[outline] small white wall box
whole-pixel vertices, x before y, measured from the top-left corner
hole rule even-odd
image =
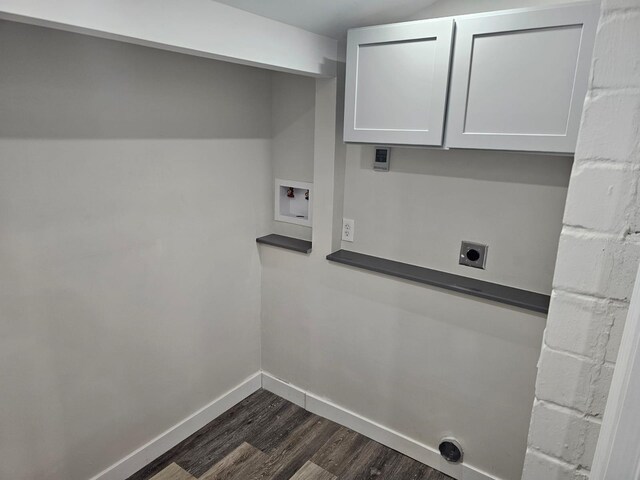
[[[275,220],[285,222],[306,226],[312,226],[312,210],[313,194],[312,183],[278,179],[275,180]]]

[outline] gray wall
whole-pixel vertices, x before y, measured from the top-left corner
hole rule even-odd
[[[518,154],[505,152],[392,148],[390,173],[373,172],[374,147],[349,145],[347,151],[344,216],[355,220],[355,242],[342,242],[342,248],[543,293],[550,293],[558,242],[572,161],[571,157]],[[489,245],[486,271],[458,265],[458,256],[462,239]]]
[[[284,73],[274,73],[272,79],[272,160],[274,180],[271,185],[274,190],[275,178],[280,179],[313,183],[313,170],[315,111],[315,79]],[[272,225],[273,233],[311,240],[311,227],[292,224],[273,220]]]
[[[271,81],[268,72],[130,45],[0,21],[0,386],[0,478],[86,480],[244,380],[260,368],[260,265],[254,238],[270,228]]]
[[[314,81],[270,74],[256,70],[70,34],[1,22],[0,35],[0,384],[12,387],[0,390],[0,478],[87,479],[231,388],[260,367],[260,313],[262,317],[262,360],[265,370],[435,448],[441,435],[452,432],[465,443],[468,463],[504,478],[518,478],[522,466],[544,316],[336,265],[324,259],[339,228],[331,219],[342,216],[341,197],[345,185],[345,215],[356,219],[356,249],[453,271],[450,245],[466,232],[448,221],[440,192],[488,197],[492,206],[503,202],[509,218],[516,218],[516,205],[536,203],[534,221],[517,224],[540,241],[540,265],[529,266],[525,277],[513,264],[473,273],[546,292],[549,261],[555,254],[547,234],[559,227],[570,159],[517,155],[394,150],[391,174],[375,174],[363,166],[371,147],[343,146],[327,117],[335,104],[328,81],[318,81],[316,109],[308,96]],[[280,227],[273,222],[273,177],[310,175],[307,153],[312,142],[309,129],[314,128],[314,175],[293,180],[313,180],[319,196],[314,215],[314,251],[308,256],[261,246],[262,276],[254,237]],[[491,241],[490,259],[507,258],[512,246]],[[368,203],[386,200],[382,216],[374,216]],[[284,232],[307,238],[310,229],[293,228]],[[489,167],[480,175],[470,171],[472,161]],[[429,225],[442,222],[452,228],[435,231]],[[495,217],[498,232],[507,230]],[[452,204],[459,215],[464,203]]]
[[[465,445],[465,463],[500,479],[519,479],[522,470],[545,316],[514,308],[326,262],[325,256],[341,244],[329,238],[339,232],[340,225],[331,218],[343,215],[356,220],[356,242],[343,247],[549,293],[572,158],[492,152],[393,149],[390,173],[375,173],[370,170],[371,147],[354,145],[343,148],[338,105],[335,158],[326,151],[327,125],[316,123],[315,188],[326,200],[315,207],[313,251],[309,257],[267,247],[260,250],[263,269],[262,334],[262,368],[282,379],[435,449],[443,436],[453,434]],[[490,244],[488,271],[480,272],[457,266],[457,253],[461,239],[484,241]],[[344,213],[338,204],[344,187]],[[462,2],[448,2],[453,10]],[[480,206],[481,216],[472,212]],[[441,7],[437,14],[448,14]]]

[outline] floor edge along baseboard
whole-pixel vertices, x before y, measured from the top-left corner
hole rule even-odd
[[[232,407],[260,389],[262,385],[262,372],[257,372],[230,390],[170,428],[116,463],[94,476],[89,480],[124,480],[206,425]]]
[[[267,372],[261,371],[254,374],[230,390],[103,471],[90,478],[90,480],[124,480],[243,400],[261,388],[269,391],[315,414],[326,418],[351,429],[380,443],[459,480],[501,480],[466,463],[455,465],[449,464],[442,458],[437,450],[390,429],[371,420],[278,378]]]
[[[402,434],[349,410],[282,380],[267,372],[262,371],[262,387],[267,390],[292,402],[319,416],[326,418],[351,429],[380,443],[431,467],[459,480],[502,480],[471,465],[465,463],[454,465],[447,462],[441,456],[438,450],[423,444]]]

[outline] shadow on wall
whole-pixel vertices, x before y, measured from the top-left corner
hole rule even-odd
[[[573,157],[479,150],[443,150],[394,147],[391,154],[391,172],[447,177],[464,178],[485,181],[568,187]],[[371,170],[374,151],[374,146],[362,146],[360,154],[360,169]]]
[[[0,138],[97,139],[180,138],[186,139],[270,138],[270,104],[263,100],[269,98],[270,72],[263,70],[77,34],[4,21],[0,21],[0,103]],[[252,75],[237,75],[240,69],[251,71]],[[256,101],[247,101],[247,95],[253,96]]]
[[[271,72],[34,26],[0,21],[0,385],[7,386],[0,394],[0,479],[82,480],[92,477],[233,387],[260,368],[260,266],[254,237],[267,230],[271,203]],[[240,184],[250,195],[238,194]]]
[[[310,153],[313,154],[313,139],[315,120],[315,79],[310,77],[274,72],[272,78],[272,136],[276,138],[281,135],[286,134],[293,128],[298,128],[294,135],[304,135],[304,141],[310,144]]]

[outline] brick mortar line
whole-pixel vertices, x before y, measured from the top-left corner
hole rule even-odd
[[[635,16],[640,14],[640,7],[630,6],[632,7],[605,8],[607,7],[601,9],[601,17],[598,25],[611,21],[611,19],[622,18],[627,18]]]
[[[640,90],[640,87],[632,86],[619,86],[609,85],[611,86],[603,85],[596,85],[591,86],[589,93],[585,96],[585,107],[589,101],[590,102],[604,98],[620,97],[625,96],[636,96]]]
[[[601,296],[585,293],[580,292],[558,287],[553,289],[552,296],[552,302],[554,297],[554,293],[564,296],[566,296],[581,300],[591,301],[595,300],[599,303],[608,304],[606,303],[614,304],[620,307],[628,307],[630,302],[627,300],[622,300],[610,297]]]
[[[628,232],[628,228],[621,230],[623,231],[617,232],[603,231],[587,227],[573,225],[564,223],[561,232],[561,236],[564,235],[576,238],[585,238],[607,240],[614,240],[622,244],[626,243],[626,239],[629,237]]]
[[[589,469],[578,464],[570,463],[565,460],[552,455],[546,453],[538,449],[531,445],[527,445],[527,450],[538,455],[539,456],[544,458],[551,463],[555,463],[571,470],[579,470],[582,472],[590,473]]]
[[[599,351],[605,352],[600,359],[600,355],[596,357],[590,357],[579,353],[549,345],[545,337],[544,344],[545,348],[555,353],[561,354],[590,364],[594,366],[607,366],[615,368],[616,362],[604,358],[606,355],[606,351],[609,344],[611,327],[607,326],[606,331],[606,343],[599,347]]]
[[[619,160],[603,157],[594,156],[574,157],[574,170],[580,164],[584,163],[601,164],[599,165],[611,164],[615,164],[628,167],[633,167],[638,166],[638,160],[640,157],[640,152],[637,152],[638,159],[625,160]]]
[[[551,346],[547,344],[546,337],[544,343],[545,348],[555,353],[563,354],[564,355],[583,361],[587,363],[594,364],[602,365],[605,361],[597,358],[590,357],[580,354],[563,349],[559,349]]]
[[[552,289],[552,293],[555,292],[565,293],[584,296],[585,297],[590,297],[594,299],[605,300],[610,300],[617,303],[621,305],[628,305],[630,300],[625,298],[609,297],[600,295],[579,290],[573,290],[569,288],[565,287],[556,286],[554,285]]]
[[[611,171],[617,171],[623,173],[635,173],[640,171],[640,164],[633,162],[626,162],[604,159],[595,159],[575,160],[572,172],[572,177],[575,172],[579,172],[583,170],[595,170],[597,169]]]
[[[586,98],[590,100],[598,99],[603,97],[626,96],[632,96],[637,95],[640,91],[640,87],[632,86],[610,85],[592,85],[590,93]]]
[[[620,240],[623,244],[629,233],[629,226],[627,225],[623,228],[617,231],[605,231],[591,228],[580,224],[564,223],[562,231],[567,235],[575,237],[580,236],[586,237],[591,234],[591,238],[598,238],[605,239],[609,236],[615,240]]]
[[[566,414],[571,415],[579,419],[583,419],[591,421],[601,426],[602,422],[602,418],[580,410],[548,400],[542,399],[535,397],[534,406],[537,404],[544,406],[553,410],[556,410]]]

